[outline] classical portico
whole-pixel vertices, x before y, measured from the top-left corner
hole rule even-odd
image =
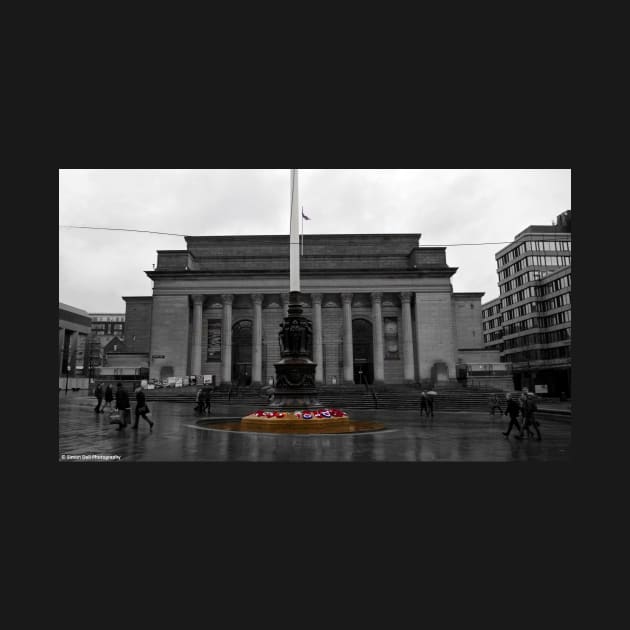
[[[234,321],[232,307],[236,296],[239,307],[239,321],[251,321],[252,326],[251,351],[251,384],[258,385],[268,382],[262,375],[272,376],[270,369],[276,354],[267,347],[268,342],[277,343],[273,335],[274,327],[271,322],[281,323],[284,311],[277,308],[277,300],[282,295],[255,293],[250,295],[220,294],[221,314],[222,361],[221,382],[232,382],[232,336]],[[190,295],[192,322],[190,356],[190,374],[199,376],[213,369],[207,361],[202,361],[204,350],[204,325],[211,321],[217,310],[203,308],[204,302],[216,303],[213,295]],[[355,294],[344,293],[336,295],[341,305],[341,313],[331,312],[329,318],[342,320],[342,359],[341,368],[342,382],[350,384],[355,382],[353,344],[353,320],[357,317],[365,318],[365,307],[353,310],[352,304]],[[371,322],[373,334],[373,358],[374,384],[385,384],[385,367],[382,304],[384,293],[372,292],[357,297],[371,300]],[[317,364],[316,383],[321,384],[327,382],[323,374],[330,371],[330,366],[325,365],[324,336],[322,325],[322,301],[324,294],[316,293],[303,295],[307,305],[304,311],[313,318],[313,361]],[[414,382],[413,368],[414,352],[411,330],[410,308],[410,293],[399,294],[402,327],[400,333],[405,364],[404,371],[405,382]],[[335,301],[335,294],[328,294],[328,310]],[[390,308],[396,301],[396,294],[389,294]],[[338,374],[334,369],[332,375],[337,380]],[[263,328],[269,333],[267,337],[263,336]],[[263,311],[263,302],[269,306]],[[329,346],[330,333],[326,337]],[[393,311],[398,314],[398,306]]]
[[[409,383],[432,379],[437,364],[444,365],[449,378],[455,378],[458,327],[472,324],[456,316],[451,278],[457,270],[446,265],[445,248],[419,248],[420,234],[385,234],[377,235],[305,235],[301,267],[301,297],[305,316],[312,322],[312,353],[316,385],[358,383],[358,375],[369,375],[373,385]],[[156,270],[145,272],[154,282],[149,318],[136,322],[127,315],[127,337],[132,338],[134,327],[148,326],[151,334],[136,334],[137,339],[148,340],[148,347],[129,350],[148,352],[150,363],[150,379],[162,379],[166,376],[213,375],[217,384],[246,380],[247,384],[260,385],[274,381],[274,364],[280,360],[279,330],[288,308],[289,237],[285,236],[186,237],[187,251],[159,251]]]

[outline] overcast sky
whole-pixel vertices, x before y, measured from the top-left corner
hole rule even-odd
[[[515,235],[531,224],[551,225],[559,213],[571,208],[571,169],[299,169],[299,199],[311,221],[304,221],[305,234],[376,233],[421,233],[420,246],[512,241]],[[290,210],[290,169],[97,169],[77,170],[59,169],[59,225],[134,229],[190,235],[288,235]],[[122,296],[152,295],[152,283],[145,273],[157,262],[157,249],[187,249],[184,237],[102,230],[59,228],[59,301],[92,313],[126,311]],[[483,303],[498,296],[495,254],[505,245],[449,246],[446,253],[448,265],[460,268],[451,280],[455,292],[484,292]]]

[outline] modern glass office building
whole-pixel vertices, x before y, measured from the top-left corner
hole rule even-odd
[[[555,225],[547,226],[532,225],[516,235],[515,240],[496,254],[499,296],[482,306],[482,324],[485,348],[501,350],[501,361],[511,363],[515,388],[527,387],[532,391],[554,395],[571,394],[571,210],[558,215]]]

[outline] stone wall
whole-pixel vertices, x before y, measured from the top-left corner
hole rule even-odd
[[[417,368],[416,376],[421,379],[430,379],[432,366],[437,362],[443,362],[448,366],[448,378],[455,378],[455,355],[454,322],[452,302],[452,294],[447,292],[441,293],[416,293],[416,303],[415,310],[416,320],[415,325],[419,348],[419,356],[415,356]]]
[[[191,309],[189,303],[189,296],[154,296],[153,301],[151,335],[151,367],[150,378],[161,379],[161,367],[171,367],[174,376],[183,376],[189,374],[189,338]]]
[[[129,352],[146,353],[150,353],[151,328],[153,297],[123,297],[126,303],[125,324],[125,346]]]
[[[158,251],[157,270],[160,271],[184,271],[189,264],[190,259],[187,250],[161,250]]]

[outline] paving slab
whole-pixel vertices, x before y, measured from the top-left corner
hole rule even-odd
[[[343,408],[353,420],[384,423],[386,429],[372,433],[329,435],[284,435],[223,430],[226,426],[253,411],[250,407],[237,405],[213,406],[210,416],[199,416],[190,403],[152,401],[150,405],[155,426],[152,431],[141,417],[138,430],[116,431],[117,425],[109,424],[109,413],[94,413],[95,400],[82,392],[59,392],[59,461],[72,463],[191,462],[520,462],[569,462],[572,424],[556,414],[538,413],[543,441],[525,439],[521,441],[501,435],[508,425],[507,417],[477,412],[437,412],[434,418],[420,417],[416,412],[383,409],[355,410]],[[211,423],[201,426],[196,423],[205,418],[222,425],[222,430],[214,429]]]

